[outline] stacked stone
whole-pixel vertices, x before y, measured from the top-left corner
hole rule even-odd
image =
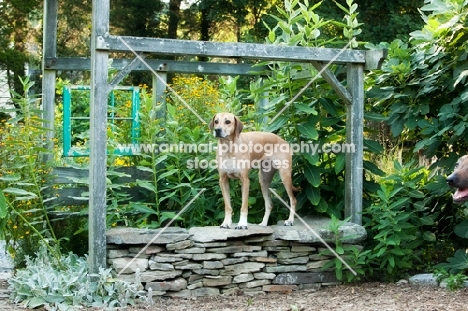
[[[177,228],[169,228],[165,230],[146,230],[127,228],[112,229],[108,234],[108,264],[112,266],[118,278],[132,282],[141,282],[147,291],[151,288],[153,295],[161,295],[173,297],[183,297],[210,296],[222,294],[255,294],[269,292],[290,292],[297,289],[316,288],[324,285],[337,283],[334,270],[323,271],[323,267],[332,257],[321,255],[324,246],[314,241],[310,241],[310,237],[297,236],[299,228],[294,229],[277,226],[266,227],[250,226],[248,230],[230,230],[214,227],[192,228],[188,230]]]

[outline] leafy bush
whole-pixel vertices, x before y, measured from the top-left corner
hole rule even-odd
[[[428,0],[421,9],[425,25],[422,29],[411,33],[409,43],[398,40],[388,43],[383,43],[378,46],[368,45],[369,48],[388,48],[388,57],[381,69],[373,72],[366,77],[370,88],[366,96],[376,99],[374,106],[388,119],[387,124],[393,137],[385,137],[386,144],[402,147],[405,161],[417,153],[433,160],[432,169],[447,174],[461,154],[465,154],[467,147],[468,129],[466,125],[468,112],[466,102],[468,98],[468,73],[466,60],[468,56],[466,45],[468,34],[467,20],[468,9],[464,2],[448,0]],[[467,245],[452,234],[453,230],[461,237],[466,238],[466,221],[462,222],[466,215],[466,207],[454,207],[443,177],[429,180],[424,189],[428,191],[425,206],[434,206],[439,213],[435,219],[439,236],[437,243],[444,243],[444,239],[450,240],[455,247]],[[444,264],[444,268],[458,270],[463,262],[463,251],[459,251]],[[438,202],[429,204],[430,196],[438,198]],[[433,253],[435,259],[440,256],[434,252],[443,252],[436,249]],[[398,195],[395,199],[400,198],[405,205],[404,198]],[[409,195],[409,201],[418,200]],[[443,256],[452,256],[452,251]],[[416,212],[421,212],[416,205]]]
[[[467,18],[468,7],[460,1],[444,0],[429,0],[421,9],[428,16],[423,16],[425,23],[424,29],[412,32],[409,42],[398,40],[388,43],[381,44],[377,48],[388,48],[388,57],[381,69],[373,72],[368,77],[371,88],[367,95],[376,99],[375,104],[388,119],[387,123],[397,145],[406,143],[412,154],[420,150],[429,158],[436,156],[440,167],[452,167],[458,157],[457,153],[464,154],[467,148],[468,127],[466,125],[468,118],[468,107],[465,103],[468,99],[468,74],[466,61],[468,54],[466,43],[468,36]],[[372,44],[368,48],[375,48]]]
[[[450,273],[449,273],[443,269],[439,269],[435,271],[435,275],[437,276],[437,281],[442,284],[444,283],[446,284],[446,288],[451,291],[455,291],[460,289],[465,288],[465,284],[468,279],[468,277],[462,273],[460,272],[454,274]]]
[[[446,270],[449,273],[453,275],[454,274],[462,273],[468,270],[468,255],[464,249],[460,249],[455,252],[454,256],[448,258],[446,262],[440,263],[439,264],[435,266],[435,268],[440,269]]]
[[[79,306],[107,308],[121,307],[135,304],[139,298],[146,299],[139,290],[140,284],[130,284],[123,281],[114,279],[111,274],[111,269],[100,269],[98,279],[94,281],[88,280],[88,267],[87,258],[81,257],[71,253],[58,259],[50,255],[43,243],[42,243],[35,258],[26,257],[26,267],[17,271],[14,277],[8,280],[13,291],[10,298],[16,303],[20,303],[27,308],[35,308],[43,306],[55,310],[68,310]]]
[[[411,163],[403,166],[398,162],[394,161],[395,173],[383,178],[380,183],[380,188],[374,196],[374,202],[368,209],[363,212],[363,221],[368,234],[365,248],[370,250],[368,261],[369,272],[386,275],[390,280],[405,276],[406,272],[413,270],[421,264],[423,251],[426,246],[436,242],[437,227],[436,223],[441,211],[435,207],[437,199],[427,187],[430,181],[428,169],[418,167],[414,168]]]
[[[319,71],[311,64],[288,62],[264,63],[270,67],[270,74],[251,87],[252,95],[257,102],[267,96],[268,106],[258,108],[258,119],[262,118],[268,121],[261,130],[277,133],[286,140],[292,143],[312,143],[321,147],[331,144],[346,144],[346,107],[329,84],[322,79],[314,79]],[[302,191],[297,194],[297,209],[300,214],[327,214],[342,218],[344,209],[344,197],[345,153],[353,151],[343,149],[338,153],[320,151],[316,152],[304,150],[295,154],[293,160],[294,183],[300,185]],[[269,31],[267,43],[295,46],[322,47],[331,45],[342,47],[349,43],[355,47],[355,36],[360,33],[357,17],[357,4],[346,0],[346,6],[337,4],[343,11],[346,24],[337,21],[325,20],[315,12],[320,3],[308,7],[298,1],[286,1],[285,10],[278,9],[277,26]],[[372,174],[384,174],[381,170],[370,161],[365,161],[364,166],[366,191],[373,192],[375,185]],[[372,152],[382,152],[381,145],[367,138],[364,145]],[[328,68],[341,79],[344,68],[340,65],[332,65]],[[331,24],[336,36],[329,37]],[[365,208],[369,201],[365,198],[364,202]],[[342,34],[336,33],[338,28]]]
[[[442,262],[436,265],[435,268],[440,270],[447,271],[451,276],[459,274],[468,273],[468,254],[465,246],[461,249],[456,250],[453,256],[447,258],[446,262]],[[466,241],[468,237],[468,220],[464,219],[461,223],[457,224],[454,229],[455,234]]]
[[[7,240],[7,245],[10,253],[15,259],[15,264],[20,266],[26,255],[34,254],[38,241],[46,239],[50,239],[49,249],[56,257],[60,256],[59,242],[47,213],[46,202],[55,199],[44,197],[43,190],[45,189],[51,163],[44,162],[44,155],[50,155],[51,151],[47,148],[49,143],[44,138],[49,131],[43,126],[42,113],[40,106],[40,98],[28,94],[34,83],[27,78],[22,81],[24,90],[23,94],[14,94],[14,102],[18,108],[12,109],[6,109],[2,111],[11,116],[0,128],[0,169],[0,238]]]
[[[332,214],[329,228],[330,232],[334,234],[335,240],[333,244],[335,247],[334,251],[341,257],[339,258],[334,254],[333,258],[323,266],[323,269],[334,268],[337,279],[342,281],[349,282],[360,280],[362,276],[364,276],[366,271],[365,267],[367,263],[366,261],[371,250],[363,250],[360,246],[344,244],[340,235],[339,227],[346,221],[350,220],[340,221]],[[328,256],[332,255],[332,253],[328,248],[319,253]],[[347,266],[341,261],[344,260],[348,266]]]

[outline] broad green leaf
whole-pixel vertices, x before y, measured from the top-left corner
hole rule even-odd
[[[302,154],[304,158],[309,164],[314,165],[318,165],[320,161],[320,158],[318,153],[310,154],[312,153],[304,153]]]
[[[143,180],[137,179],[136,181],[137,185],[141,187],[146,189],[155,193],[156,191],[156,189],[154,185],[150,182]]]
[[[9,187],[3,190],[4,193],[8,193],[20,196],[25,196],[35,198],[37,198],[37,195],[34,193],[27,191],[23,189],[11,187]]]
[[[106,175],[107,173],[107,176],[125,177],[132,177],[128,174],[123,172],[119,172],[114,170],[107,170]]]
[[[327,98],[320,98],[320,102],[324,109],[332,116],[337,116],[337,111],[335,105],[333,101]]]
[[[296,126],[298,127],[297,128],[301,134],[305,136],[307,139],[316,140],[318,137],[318,132],[314,127],[306,126],[300,124]]]
[[[409,199],[408,197],[404,197],[397,200],[397,201],[392,203],[389,207],[389,209],[400,209],[400,208],[408,203]]]
[[[5,218],[7,214],[7,205],[6,200],[2,191],[0,191],[0,218]]]
[[[380,169],[377,165],[369,161],[364,161],[363,164],[365,171],[368,171],[372,173],[373,174],[380,176],[385,176],[386,174],[385,172]]]
[[[275,41],[276,35],[274,31],[269,31],[268,38],[271,43],[273,43]]]
[[[335,173],[338,174],[344,169],[346,161],[346,157],[345,154],[342,153],[337,155],[335,165]]]
[[[429,231],[425,231],[423,234],[423,237],[425,241],[434,242],[436,241],[436,237],[434,233]]]
[[[378,154],[382,153],[384,150],[382,146],[381,146],[379,142],[372,140],[364,139],[364,146],[366,151]]]
[[[21,179],[21,176],[19,175],[9,175],[5,176],[1,176],[0,179],[1,180],[7,182],[13,182],[17,181]]]
[[[424,198],[425,196],[425,195],[422,191],[416,190],[412,190],[409,192],[409,196],[415,198]]]
[[[390,121],[391,127],[391,132],[394,137],[395,137],[399,136],[402,132],[404,128],[405,123],[405,119],[403,117],[399,116],[398,118],[394,118],[391,123]]]
[[[311,205],[317,205],[320,201],[321,200],[320,191],[318,188],[314,188],[312,187],[308,189],[307,190],[307,197]]]
[[[405,124],[408,129],[413,130],[415,129],[418,123],[418,121],[416,117],[410,115],[407,119]]]
[[[27,304],[27,307],[34,309],[41,306],[45,305],[47,302],[41,297],[34,297],[30,299]]]
[[[155,159],[154,163],[154,166],[156,166],[160,163],[166,160],[168,156],[166,155],[161,155],[163,156],[159,156]]]
[[[342,246],[338,245],[336,245],[336,250],[335,248],[336,253],[341,255],[344,254],[344,248]]]
[[[468,219],[466,219],[464,220],[454,228],[454,231],[459,237],[464,238],[468,238]]]
[[[148,172],[153,173],[153,171],[150,167],[144,166],[137,166],[138,171],[139,170]]]
[[[131,206],[135,211],[142,212],[148,214],[156,214],[156,211],[144,204],[140,204],[136,203],[138,204],[132,204]]]
[[[366,120],[376,121],[378,122],[382,122],[388,120],[388,117],[384,116],[380,114],[367,112],[367,113],[364,114]]]
[[[321,199],[319,203],[315,208],[315,211],[319,213],[324,213],[329,210],[329,206],[326,200],[322,199]]]
[[[317,110],[313,107],[309,107],[309,106],[303,103],[298,103],[293,106],[298,110],[302,112],[309,113],[315,115],[319,114],[318,113]]]
[[[289,118],[289,116],[285,113],[281,114],[283,115],[279,115],[275,120],[271,119],[267,124],[265,131],[270,132],[274,132],[276,131],[285,125]],[[274,121],[272,122],[271,120],[272,120]]]
[[[308,181],[313,187],[317,187],[320,185],[321,181],[320,175],[320,171],[318,167],[312,165],[308,165],[305,167],[304,174],[305,176]]]
[[[162,222],[163,221],[167,219],[171,219],[182,220],[181,216],[179,215],[176,219],[177,214],[174,212],[162,212],[161,214],[162,218]]]
[[[177,169],[172,169],[168,171],[160,174],[157,176],[157,180],[159,181],[162,180],[162,179],[175,174],[177,173]]]

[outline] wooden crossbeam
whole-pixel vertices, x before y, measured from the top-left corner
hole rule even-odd
[[[222,42],[200,41],[172,39],[150,38],[146,38],[127,36],[118,36],[111,35],[98,37],[96,44],[96,49],[112,52],[128,52],[135,53],[144,52],[164,55],[181,56],[185,56],[189,55],[193,56],[252,59],[274,61],[299,61],[306,62],[311,61],[343,63],[355,63],[364,64],[366,61],[366,52],[361,50],[346,50],[330,48],[321,48],[249,43],[229,42],[231,43]]]
[[[201,62],[182,61],[176,60],[154,59],[146,59],[144,64],[141,62],[132,67],[132,71],[147,71],[151,70],[158,71],[164,69],[164,71],[186,74],[202,74],[237,75],[252,75],[267,74],[268,67],[253,64],[241,63]],[[58,58],[45,58],[45,67],[48,70],[62,70],[85,71],[90,70],[91,59],[82,57]],[[132,61],[129,59],[112,59],[112,68],[119,70],[123,69]]]

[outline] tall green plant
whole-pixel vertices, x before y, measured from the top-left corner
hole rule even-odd
[[[163,127],[161,127],[161,119],[156,118],[158,110],[161,106],[154,106],[152,99],[148,94],[143,94],[142,109],[140,113],[141,131],[141,144],[150,145],[155,148],[143,153],[137,157],[138,169],[147,172],[152,176],[152,180],[137,180],[138,185],[150,191],[154,201],[147,203],[142,202],[134,207],[139,211],[143,212],[148,216],[141,222],[140,226],[160,227],[169,220],[174,218],[177,213],[188,204],[190,200],[204,188],[209,189],[204,193],[184,211],[176,221],[182,226],[189,227],[196,225],[217,225],[222,217],[218,212],[218,200],[213,200],[212,197],[221,197],[216,174],[216,166],[208,165],[214,158],[214,152],[209,152],[210,132],[202,126],[194,126],[190,123],[186,123],[179,119],[180,111],[172,104],[166,104],[167,112]],[[184,145],[199,146],[206,146],[206,150],[185,150],[179,147]],[[190,117],[195,120],[195,115]]]
[[[263,107],[259,117],[266,118],[266,125],[263,130],[277,133],[288,141],[294,143],[311,143],[321,148],[330,144],[341,144],[346,142],[346,108],[331,87],[322,79],[315,79],[318,72],[311,64],[280,62],[271,64],[271,75],[257,82],[251,89],[254,100],[258,102],[267,96],[269,102],[267,107]],[[357,17],[357,5],[351,1],[347,1],[346,6],[338,5],[344,12],[346,23],[330,20],[325,20],[316,12],[322,2],[312,5],[296,1],[285,1],[285,10],[278,8],[279,15],[274,17],[278,22],[276,27],[270,30],[266,41],[271,44],[314,47],[355,45],[355,36],[360,33]],[[297,195],[299,212],[303,207],[313,206],[315,212],[335,215],[341,219],[344,207],[344,178],[345,152],[350,150],[342,150],[338,153],[308,150],[303,149],[294,156],[294,183],[299,184],[303,190]],[[327,36],[327,31],[330,26],[341,28],[343,32],[343,36],[331,37]],[[368,150],[378,152],[382,150],[379,144],[367,139],[365,143]],[[383,174],[373,163],[366,162],[364,172]],[[344,68],[341,66],[333,65],[328,67],[335,75],[340,76]],[[374,184],[370,182],[365,184],[368,189],[373,189]]]
[[[370,250],[363,251],[361,247],[354,245],[344,244],[342,240],[343,238],[340,228],[345,221],[341,221],[332,215],[329,227],[330,232],[333,233],[334,239],[333,243],[335,248],[335,251],[341,258],[336,257],[328,248],[319,253],[328,256],[334,256],[321,268],[325,269],[334,268],[337,279],[349,282],[360,280],[363,275],[365,275],[365,271],[366,261]],[[344,264],[341,260],[345,261],[352,271]]]
[[[56,236],[47,212],[46,202],[55,198],[47,198],[43,195],[49,170],[50,163],[44,163],[44,155],[51,152],[47,147],[48,142],[44,140],[45,134],[50,130],[43,126],[44,122],[40,108],[40,98],[28,94],[33,83],[26,78],[22,80],[24,91],[22,95],[14,93],[14,102],[18,108],[3,110],[12,116],[0,129],[1,146],[0,153],[0,165],[1,169],[0,182],[0,232],[1,238],[6,239],[10,253],[14,256],[18,264],[22,262],[24,256],[34,253],[39,240],[45,241],[49,251],[57,257],[60,256],[59,241]]]
[[[421,267],[423,262],[423,253],[427,246],[436,242],[438,231],[436,221],[439,216],[440,211],[432,206],[437,203],[430,186],[429,171],[424,168],[414,167],[411,163],[403,166],[396,160],[394,164],[395,173],[384,178],[380,182],[380,189],[373,195],[374,203],[363,212],[363,221],[368,233],[368,239],[365,246],[370,252],[368,260],[368,272],[386,276],[391,280],[403,277],[407,271]]]

